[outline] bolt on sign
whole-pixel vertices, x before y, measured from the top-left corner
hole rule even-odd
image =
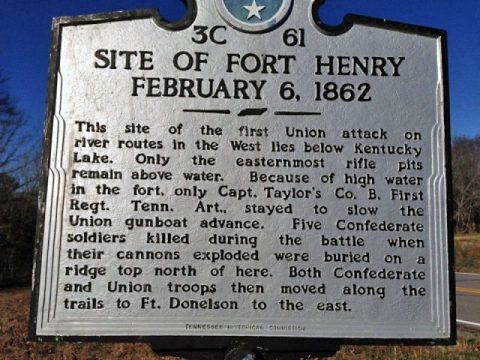
[[[164,348],[217,348],[248,339],[271,348],[314,348],[327,339],[343,343],[451,343],[455,338],[452,243],[449,173],[449,133],[446,40],[444,31],[350,15],[340,27],[328,27],[317,16],[322,1],[264,0],[189,1],[186,17],[179,23],[166,23],[155,9],[54,19],[48,106],[45,127],[44,181],[41,197],[31,324],[31,338],[47,340],[157,339]]]

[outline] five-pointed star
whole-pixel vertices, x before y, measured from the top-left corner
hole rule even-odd
[[[265,6],[259,6],[256,4],[256,0],[253,0],[252,5],[248,6],[243,6],[245,9],[249,11],[248,17],[247,18],[248,20],[254,16],[261,20],[262,19],[260,13],[263,9],[264,11]]]

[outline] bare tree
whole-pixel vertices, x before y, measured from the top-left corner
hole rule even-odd
[[[480,228],[480,136],[472,138],[461,137],[454,139],[452,150],[453,181],[455,210],[454,217],[457,231],[464,231],[462,232],[474,231]]]
[[[25,143],[26,139],[21,133],[21,130],[25,123],[24,117],[22,113],[18,108],[9,93],[6,86],[7,79],[0,70],[0,172],[14,172],[18,164],[15,163],[16,158],[15,158],[19,151]]]
[[[38,161],[32,161],[38,152],[34,146],[28,141],[28,137],[25,133],[25,118],[7,89],[7,79],[0,69],[0,249],[0,285],[4,284],[13,283],[27,279],[31,269],[36,217],[36,185]]]

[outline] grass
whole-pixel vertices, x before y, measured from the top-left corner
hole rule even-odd
[[[480,273],[480,233],[472,233],[470,234],[457,234],[455,237],[455,257],[456,271],[461,272],[471,272]]]
[[[468,329],[461,328],[460,335],[456,346],[431,346],[433,347],[423,346],[350,346],[342,347],[341,351],[332,359],[339,360],[348,360],[352,359],[359,360],[387,359],[396,360],[467,360],[480,359],[480,333],[471,333]]]
[[[176,360],[179,358],[156,356],[147,344],[105,344],[101,343],[71,344],[35,343],[27,341],[27,326],[30,296],[30,290],[26,288],[18,288],[0,291],[0,359],[17,360],[29,359],[38,360]],[[411,346],[344,346],[332,359],[338,360],[349,359],[368,360],[373,359],[410,360],[433,359],[437,360],[474,359],[480,359],[480,332],[473,332],[464,328],[460,328],[460,336],[456,346],[437,346],[433,347]]]

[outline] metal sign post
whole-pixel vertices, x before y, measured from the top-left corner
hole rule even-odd
[[[160,352],[224,355],[236,348],[228,357],[302,353],[309,354],[336,349],[342,344],[448,344],[455,341],[455,330],[449,159],[449,129],[445,32],[438,30],[349,15],[341,26],[333,28],[323,25],[317,15],[321,1],[218,0],[197,2],[190,0],[185,20],[174,24],[163,21],[155,9],[55,19],[53,30],[49,98],[45,127],[44,180],[41,196],[30,334],[33,339],[60,341],[148,341]]]

